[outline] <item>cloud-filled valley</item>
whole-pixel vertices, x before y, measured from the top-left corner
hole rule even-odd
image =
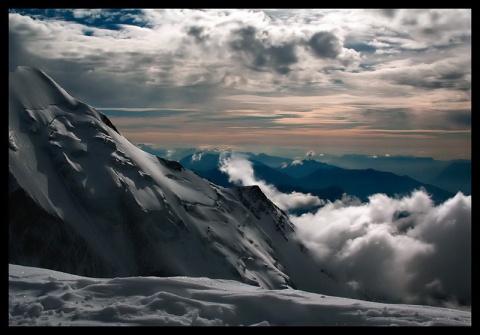
[[[319,265],[334,274],[336,280],[342,283],[347,291],[362,292],[366,298],[417,304],[436,304],[441,301],[447,301],[446,306],[471,305],[471,265],[472,261],[471,228],[471,197],[460,192],[443,203],[436,205],[424,190],[413,190],[410,196],[392,198],[382,194],[372,194],[367,202],[362,202],[357,198],[346,195],[340,200],[326,201],[308,194],[293,192],[288,194],[280,192],[273,186],[255,178],[252,164],[245,155],[233,153],[229,156],[220,156],[219,169],[228,175],[230,180],[240,185],[258,185],[274,204],[287,211],[295,209],[313,207],[311,211],[301,215],[289,214],[291,221],[295,224],[298,237],[316,259]]]

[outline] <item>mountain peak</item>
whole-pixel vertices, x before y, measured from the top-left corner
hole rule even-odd
[[[73,98],[51,78],[38,68],[19,67],[9,75],[9,197],[15,201],[9,204],[9,262],[29,266],[37,266],[70,273],[98,277],[148,275],[169,276],[173,275],[233,279],[267,288],[283,288],[303,279],[303,274],[284,270],[294,268],[290,255],[297,255],[313,266],[295,243],[293,225],[287,215],[277,208],[263,193],[258,186],[229,189],[213,184],[177,162],[167,160],[145,152],[123,137],[108,118],[88,105]]]
[[[51,105],[60,105],[72,110],[77,109],[79,102],[70,95],[49,76],[44,72],[37,68],[25,66],[19,66],[14,71],[9,72],[9,90],[14,94],[9,94],[13,97],[22,97],[22,103],[26,108],[33,109],[44,109]]]

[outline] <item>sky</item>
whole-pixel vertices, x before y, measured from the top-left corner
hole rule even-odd
[[[110,326],[192,326],[196,327],[287,326],[380,326],[437,327],[450,326],[471,327],[471,312],[451,309],[399,304],[394,305],[342,298],[290,289],[280,290],[267,290],[233,281],[204,278],[174,277],[162,278],[152,277],[95,278],[77,276],[45,269],[13,265],[9,265],[9,308],[8,325],[13,327],[38,326]]]
[[[312,150],[318,153],[338,154],[357,153],[369,155],[407,155],[443,159],[471,159],[471,9],[180,9],[21,9],[9,8],[9,71],[20,65],[38,67],[47,73],[69,93],[109,116],[121,133],[133,143],[166,149],[196,147],[226,147],[238,150],[299,157]]]

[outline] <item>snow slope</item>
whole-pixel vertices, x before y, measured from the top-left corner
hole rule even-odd
[[[266,198],[257,186],[227,189],[213,184],[173,161],[169,161],[143,151],[124,138],[105,115],[72,97],[41,70],[19,66],[9,77],[9,263],[42,267],[74,274],[95,277],[137,276],[141,275],[206,277],[235,280],[267,288],[301,287],[308,290],[321,291],[323,285],[336,285],[321,269],[314,269],[307,277],[303,269],[315,267],[305,247],[296,242],[294,226],[283,212]]]

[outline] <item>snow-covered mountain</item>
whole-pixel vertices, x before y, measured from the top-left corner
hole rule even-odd
[[[19,66],[9,77],[9,263],[50,269],[90,277],[142,276],[146,275],[204,277],[235,280],[267,288],[293,287],[319,293],[325,285],[336,285],[327,272],[315,266],[306,248],[297,241],[294,226],[286,214],[272,203],[257,186],[226,188],[211,183],[179,164],[145,152],[124,138],[105,115],[71,96],[40,69]],[[303,271],[307,268],[312,269],[308,276]]]

